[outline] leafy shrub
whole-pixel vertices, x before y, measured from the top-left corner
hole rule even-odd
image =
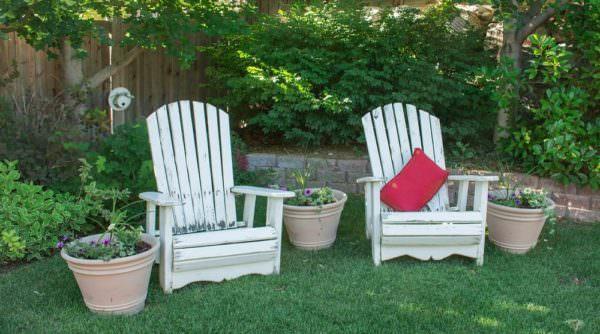
[[[17,162],[0,162],[0,262],[14,261],[23,259],[28,260],[37,259],[49,254],[59,240],[59,236],[76,234],[88,228],[85,218],[88,212],[88,208],[86,204],[77,200],[74,196],[66,194],[57,194],[50,190],[45,190],[40,186],[20,181],[21,176],[17,169]]]
[[[97,150],[91,152],[87,154],[87,158],[94,167],[93,173],[94,178],[98,184],[105,188],[126,188],[130,190],[132,195],[136,197],[141,192],[155,190],[156,188],[147,130],[145,121],[136,123],[125,124],[116,128],[113,135],[108,136],[99,142]]]
[[[597,151],[600,146],[600,119],[595,115],[598,105],[591,97],[589,88],[578,84],[581,79],[580,73],[573,67],[573,54],[563,45],[558,45],[553,37],[534,35],[530,38],[533,56],[528,67],[520,77],[510,73],[503,76],[513,82],[509,85],[516,88],[514,92],[509,92],[497,99],[500,107],[513,106],[513,130],[510,136],[503,144],[504,151],[532,172],[541,175],[546,175],[564,183],[588,184],[595,188],[600,187],[600,156]],[[513,102],[519,95],[521,98]]]
[[[20,162],[18,167],[24,178],[38,184],[42,184],[58,190],[73,190],[77,189],[76,177],[77,173],[78,159],[82,158],[85,152],[93,148],[95,142],[108,130],[105,111],[94,109],[88,111],[82,116],[77,115],[74,110],[65,106],[59,97],[53,98],[44,98],[28,94],[22,99],[13,99],[14,103],[0,102],[0,160],[16,160]]]
[[[494,119],[489,103],[489,92],[481,87],[476,79],[479,67],[494,61],[483,48],[484,31],[456,32],[449,24],[457,14],[456,9],[447,2],[423,12],[412,8],[383,8],[376,12],[366,10],[361,3],[333,1],[328,3],[306,6],[298,4],[276,16],[261,16],[257,23],[249,27],[249,33],[226,36],[214,46],[206,49],[212,57],[211,67],[207,69],[210,85],[221,96],[214,99],[216,103],[229,106],[237,123],[247,122],[249,126],[260,130],[269,137],[297,145],[353,143],[362,139],[361,116],[376,106],[398,101],[410,102],[441,117],[447,127],[457,129],[468,127],[475,130],[466,132],[454,131],[454,140],[475,144],[488,143]],[[477,118],[477,122],[465,123],[466,120]]]
[[[147,250],[149,245],[141,240],[142,226],[132,224],[143,212],[137,215],[131,215],[127,208],[132,206],[135,202],[119,207],[117,201],[126,200],[130,195],[130,191],[126,189],[121,190],[117,188],[104,189],[98,187],[91,173],[92,166],[85,160],[81,160],[83,164],[80,170],[80,178],[82,182],[82,194],[80,201],[89,205],[91,219],[99,218],[98,222],[104,230],[97,239],[87,242],[76,240],[67,244],[66,249],[67,253],[73,257],[89,259],[101,259],[107,261],[113,258],[130,256]],[[59,249],[65,246],[64,239],[56,245]]]

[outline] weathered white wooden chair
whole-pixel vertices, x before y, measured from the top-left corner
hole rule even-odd
[[[282,235],[282,211],[284,198],[293,197],[293,192],[245,186],[234,186],[233,180],[229,119],[228,114],[211,105],[198,102],[178,101],[161,107],[147,118],[148,131],[158,192],[141,193],[139,197],[147,202],[146,232],[156,235],[155,212],[159,207],[160,261],[160,282],[163,290],[168,293],[193,281],[220,281],[248,274],[268,274],[279,273]],[[253,227],[253,222],[256,196],[268,197],[266,227]],[[237,221],[234,194],[245,194],[243,221]]]
[[[445,163],[441,131],[439,119],[422,110],[418,111],[413,105],[406,105],[406,113],[402,103],[393,103],[365,114],[362,119],[372,172],[373,176],[360,179],[356,182],[364,183],[365,189],[366,219],[366,233],[372,244],[372,254],[375,265],[380,265],[382,261],[406,255],[422,260],[439,260],[454,254],[475,258],[478,265],[483,265],[487,204],[488,182],[497,181],[497,176],[471,176],[465,175],[449,176],[448,180],[458,182],[457,206],[450,208],[447,185],[444,185],[421,212],[394,212],[380,201],[380,189],[387,181],[395,176],[410,159],[415,148],[422,148],[425,153],[441,167],[445,169]],[[469,182],[475,182],[472,210],[467,211]]]

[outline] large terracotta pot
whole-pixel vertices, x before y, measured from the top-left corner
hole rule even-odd
[[[337,190],[331,190],[337,202],[320,206],[302,206],[284,205],[283,214],[283,218],[289,238],[292,244],[299,248],[309,250],[316,250],[330,247],[335,241],[341,213],[347,199],[347,194]]]
[[[536,246],[540,234],[546,220],[545,209],[529,209],[508,207],[488,202],[487,211],[487,216],[488,236],[491,242],[503,250],[515,254],[524,254]],[[505,191],[495,191],[490,193],[499,198],[506,197]],[[553,209],[555,203],[548,199]]]
[[[142,253],[127,257],[114,259],[109,261],[81,259],[69,256],[64,248],[61,252],[61,256],[66,260],[76,279],[86,305],[93,312],[103,314],[124,314],[128,315],[137,313],[143,310],[147,293],[151,272],[159,247],[159,242],[156,238],[146,234],[142,234],[142,240],[151,245],[150,249]],[[86,242],[98,239],[99,235],[90,235],[79,240]]]

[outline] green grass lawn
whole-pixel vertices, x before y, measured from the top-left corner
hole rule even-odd
[[[590,225],[560,224],[556,241],[541,244],[527,255],[519,256],[502,253],[487,243],[484,267],[476,267],[473,260],[457,257],[435,262],[420,262],[406,258],[386,262],[376,269],[371,262],[370,246],[364,236],[362,197],[351,197],[344,212],[335,245],[331,249],[313,252],[296,250],[286,241],[283,251],[281,276],[249,276],[218,284],[192,284],[169,295],[162,294],[155,271],[152,277],[145,311],[138,315],[129,317],[105,317],[95,315],[87,311],[73,276],[61,258],[56,257],[11,269],[0,274],[0,333],[23,332],[27,333],[54,332],[72,333],[117,332],[135,333],[154,332],[424,332],[472,333],[476,332],[527,333],[573,332],[568,320],[583,321],[582,333],[600,333],[600,224]],[[259,202],[259,213],[264,215],[264,202]]]

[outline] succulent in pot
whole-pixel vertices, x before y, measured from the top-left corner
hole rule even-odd
[[[324,187],[311,188],[307,186],[307,181],[312,173],[309,166],[304,171],[296,171],[292,173],[296,181],[297,189],[293,191],[296,193],[296,197],[288,199],[284,202],[283,218],[288,236],[292,244],[301,249],[312,250],[327,248],[334,244],[337,234],[337,230],[343,208],[347,199],[347,195],[341,191]]]
[[[535,247],[545,223],[548,223],[550,236],[555,233],[555,224],[554,203],[547,195],[546,191],[527,188],[518,188],[512,189],[508,188],[490,192],[487,211],[488,234],[491,241],[502,250],[517,254],[523,254]]]
[[[70,241],[64,237],[56,246],[61,249],[61,256],[67,262],[75,277],[86,305],[92,312],[104,314],[134,314],[143,310],[152,268],[159,246],[158,240],[153,236],[142,233],[142,227],[131,224],[139,215],[129,215],[127,208],[136,202],[117,208],[118,201],[129,198],[129,191],[113,189],[105,190],[97,188],[89,175],[89,165],[84,161],[82,173],[83,188],[81,202],[89,207],[90,216],[99,217],[98,223],[104,227],[103,232]],[[105,202],[109,203],[109,210],[104,207]]]

